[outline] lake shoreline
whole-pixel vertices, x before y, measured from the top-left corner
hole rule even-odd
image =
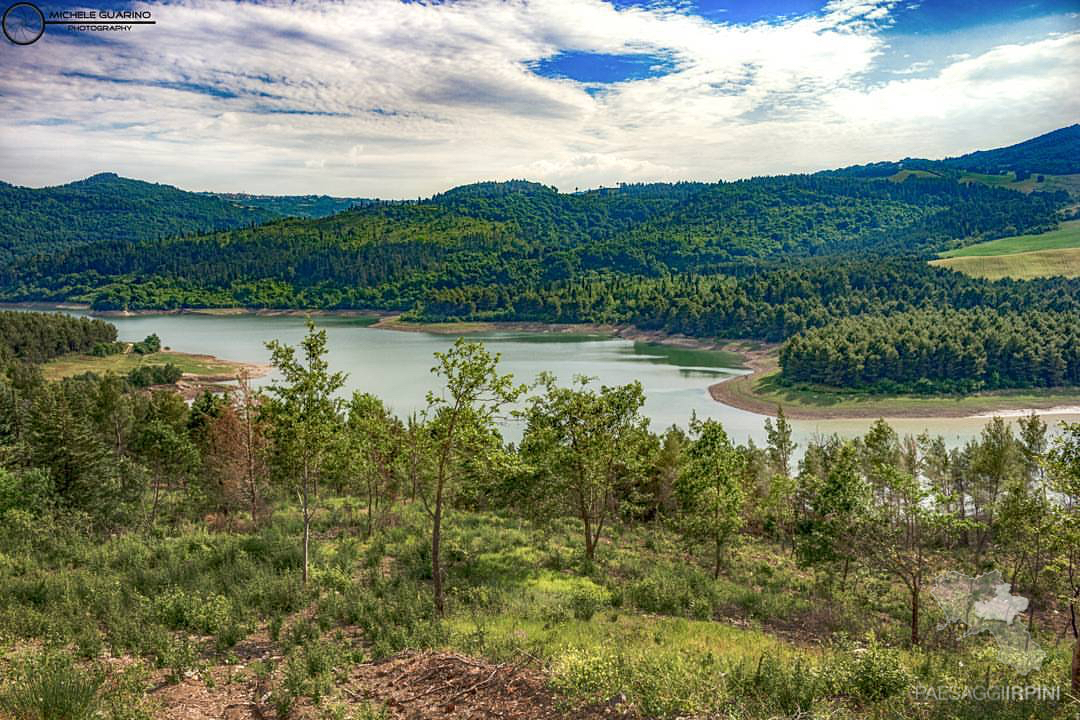
[[[103,356],[96,356],[83,353],[70,353],[50,360],[42,365],[45,378],[57,380],[90,372],[100,375],[111,373],[123,376],[140,366],[150,366],[172,364],[180,368],[183,374],[174,384],[162,386],[175,388],[186,399],[190,400],[205,391],[222,392],[232,390],[241,379],[253,380],[270,374],[273,369],[269,364],[225,359],[211,354],[177,351],[167,347],[158,352],[145,355],[135,354],[129,342],[124,352]]]
[[[16,309],[50,311],[80,311],[101,319],[185,315],[221,316],[373,318],[370,328],[403,332],[424,332],[439,335],[464,335],[488,332],[516,332],[603,335],[638,342],[645,342],[697,350],[728,351],[742,356],[742,352],[733,348],[744,343],[721,340],[712,340],[655,330],[641,330],[632,325],[583,323],[547,323],[532,321],[475,321],[439,323],[403,321],[399,311],[368,309],[318,309],[229,307],[225,308],[188,308],[121,310],[93,310],[90,305],[82,303],[23,302],[19,303],[0,303],[0,309]]]
[[[696,350],[725,352],[737,358],[740,366],[751,372],[708,385],[707,392],[712,401],[740,410],[775,417],[778,406],[782,406],[788,418],[802,420],[825,420],[986,418],[998,415],[1013,417],[1033,412],[1040,414],[1080,414],[1080,392],[1048,393],[1048,397],[1040,398],[1027,391],[979,394],[965,397],[844,395],[776,387],[762,392],[759,384],[778,372],[776,355],[780,345],[775,343],[699,338],[656,330],[642,330],[632,325],[585,323],[546,323],[531,321],[498,321],[427,323],[402,321],[400,312],[366,309],[317,310],[252,308],[193,308],[93,311],[89,305],[76,303],[4,303],[0,308],[82,311],[101,319],[185,315],[218,316],[371,318],[370,329],[439,335],[467,335],[496,332],[544,333],[574,335],[600,335],[624,340]],[[255,377],[265,374],[262,369]]]

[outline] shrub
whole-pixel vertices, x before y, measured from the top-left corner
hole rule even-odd
[[[882,647],[872,635],[867,647],[837,652],[826,665],[824,672],[831,691],[835,694],[842,694],[862,703],[872,703],[902,694],[911,686],[912,678],[898,651]]]
[[[751,716],[781,714],[785,716],[798,716],[809,715],[817,699],[823,696],[826,687],[817,671],[802,660],[786,661],[769,654],[762,654],[756,662],[744,661],[732,666],[727,675],[727,690]]]
[[[182,590],[174,588],[154,600],[154,614],[160,621],[173,630],[186,630],[209,635],[218,633],[229,625],[235,611],[229,599],[221,595],[202,596],[187,594]]]
[[[629,602],[642,611],[704,619],[711,616],[715,606],[713,582],[694,568],[677,568],[661,565],[651,568],[646,575],[628,585],[621,599]]]
[[[160,351],[161,347],[161,343],[159,338],[155,333],[147,336],[144,340],[133,344],[132,348],[134,353],[141,354],[152,354]]]
[[[574,589],[568,602],[570,612],[577,620],[590,621],[597,611],[606,606],[610,605],[610,594],[595,585],[586,584]]]
[[[0,690],[0,708],[14,720],[91,720],[99,715],[102,705],[101,691],[105,680],[105,673],[96,668],[84,669],[77,666],[69,655],[55,652],[46,652],[17,663],[11,678]]]

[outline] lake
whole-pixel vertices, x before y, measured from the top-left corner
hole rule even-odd
[[[551,333],[492,332],[470,334],[468,338],[482,341],[492,352],[501,353],[500,370],[513,373],[516,381],[531,383],[542,370],[554,373],[561,382],[568,382],[576,375],[587,375],[608,386],[640,380],[647,396],[644,410],[656,431],[676,423],[685,427],[692,413],[721,421],[734,440],[741,443],[751,438],[760,445],[765,443],[764,416],[714,402],[707,392],[708,386],[726,377],[745,373],[728,353],[678,348],[594,335]],[[346,394],[358,389],[378,395],[397,415],[404,416],[424,408],[427,391],[441,388],[432,371],[434,351],[446,350],[456,338],[451,335],[369,328],[362,320],[340,317],[317,317],[315,323],[327,331],[330,367],[347,373]],[[121,341],[135,341],[157,332],[164,345],[179,351],[208,354],[242,362],[267,363],[270,355],[263,344],[272,338],[296,345],[305,333],[305,319],[287,316],[179,314],[106,318],[117,327]],[[902,435],[926,431],[943,436],[950,445],[960,444],[979,433],[986,418],[900,418],[888,420]],[[802,448],[815,435],[837,433],[846,437],[864,434],[871,420],[791,420],[795,438]],[[521,426],[514,420],[504,421],[503,433],[510,441],[520,438]],[[1061,420],[1080,421],[1080,416],[1063,414],[1044,417],[1051,429]],[[274,375],[258,379],[257,384],[272,382]]]

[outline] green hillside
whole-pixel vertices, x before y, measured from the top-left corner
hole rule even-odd
[[[11,261],[40,253],[61,252],[70,248],[106,241],[130,243],[239,227],[265,221],[276,216],[272,212],[239,205],[224,199],[201,193],[187,192],[171,186],[123,178],[111,173],[105,173],[61,186],[36,189],[16,186],[0,182],[0,260]]]
[[[106,241],[133,243],[244,227],[283,217],[323,217],[372,201],[360,198],[340,198],[325,196],[275,196],[189,192],[172,186],[124,178],[112,173],[102,173],[83,180],[55,187],[27,188],[0,182],[0,260],[14,260],[42,253],[48,254]]]
[[[947,158],[941,162],[948,167],[988,174],[999,174],[1015,172],[1021,180],[1033,173],[1062,174],[1080,173],[1080,124],[1074,124],[1007,147],[973,152],[959,157]]]
[[[319,218],[338,213],[358,205],[369,205],[376,201],[363,198],[334,197],[323,195],[299,195],[295,196],[255,195],[243,193],[215,193],[214,195],[240,206],[269,212],[280,217],[296,217]]]
[[[36,255],[0,269],[0,299],[19,301],[82,301],[99,310],[198,307],[377,309],[402,313],[404,319],[431,322],[509,321],[622,324],[701,337],[742,338],[777,342],[857,316],[874,316],[892,327],[907,313],[933,307],[938,316],[919,319],[918,327],[941,327],[947,312],[992,308],[1018,316],[1035,311],[1080,314],[1080,284],[1060,277],[1027,284],[995,284],[927,264],[936,253],[954,246],[1033,235],[1045,243],[1072,201],[1066,192],[1024,192],[963,181],[961,170],[909,160],[815,174],[756,178],[734,182],[627,184],[572,194],[525,181],[471,183],[418,202],[368,203],[324,218],[291,218],[201,235],[124,236]],[[894,363],[867,382],[877,389],[921,388],[932,391],[1028,382],[1012,371],[1036,361],[1042,384],[1073,377],[1074,358],[1058,358],[1029,336],[1009,351],[1024,355],[997,358],[975,379],[962,364],[930,362],[931,375],[906,377]],[[869,345],[841,358],[804,356],[798,381],[829,384],[829,366],[857,364],[879,352]],[[933,337],[935,352],[955,341],[974,346],[1000,341],[996,325],[982,338]],[[1033,265],[1021,277],[1056,275]],[[1074,326],[1066,321],[1059,332],[1066,338]],[[1008,372],[991,377],[999,365]]]
[[[1080,247],[1080,219],[1061,223],[1058,229],[1041,234],[1012,236],[966,246],[940,253],[941,258],[1007,255],[1041,250]]]

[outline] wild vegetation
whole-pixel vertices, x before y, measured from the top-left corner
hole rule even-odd
[[[252,717],[401,718],[422,714],[468,715],[480,696],[511,703],[513,675],[527,673],[530,703],[487,707],[481,717],[603,717],[1066,718],[1076,713],[1080,681],[1077,608],[1080,596],[1080,426],[1066,426],[1054,437],[1035,415],[1013,427],[997,418],[967,446],[949,449],[940,437],[901,438],[882,421],[854,442],[826,436],[797,449],[783,414],[767,423],[767,446],[737,445],[715,421],[655,433],[641,417],[641,387],[558,386],[547,376],[523,388],[482,345],[459,340],[433,363],[446,388],[430,395],[425,413],[397,419],[372,395],[339,396],[342,379],[326,367],[326,336],[312,327],[299,347],[271,344],[280,378],[264,393],[244,385],[228,396],[201,395],[190,406],[170,390],[140,391],[111,374],[44,382],[33,364],[10,362],[0,388],[0,717],[176,717],[170,686],[240,698]],[[929,596],[930,583],[945,569],[977,574],[995,568],[1031,602],[1021,622],[1047,655],[1022,681],[986,637],[961,639],[961,630],[935,630],[942,617]],[[916,688],[1020,684],[1062,686],[1059,700],[919,702]],[[517,447],[503,441],[496,422],[524,392],[524,437]],[[483,668],[464,685],[434,681],[452,667]],[[395,668],[408,693],[379,675],[379,667]]]

